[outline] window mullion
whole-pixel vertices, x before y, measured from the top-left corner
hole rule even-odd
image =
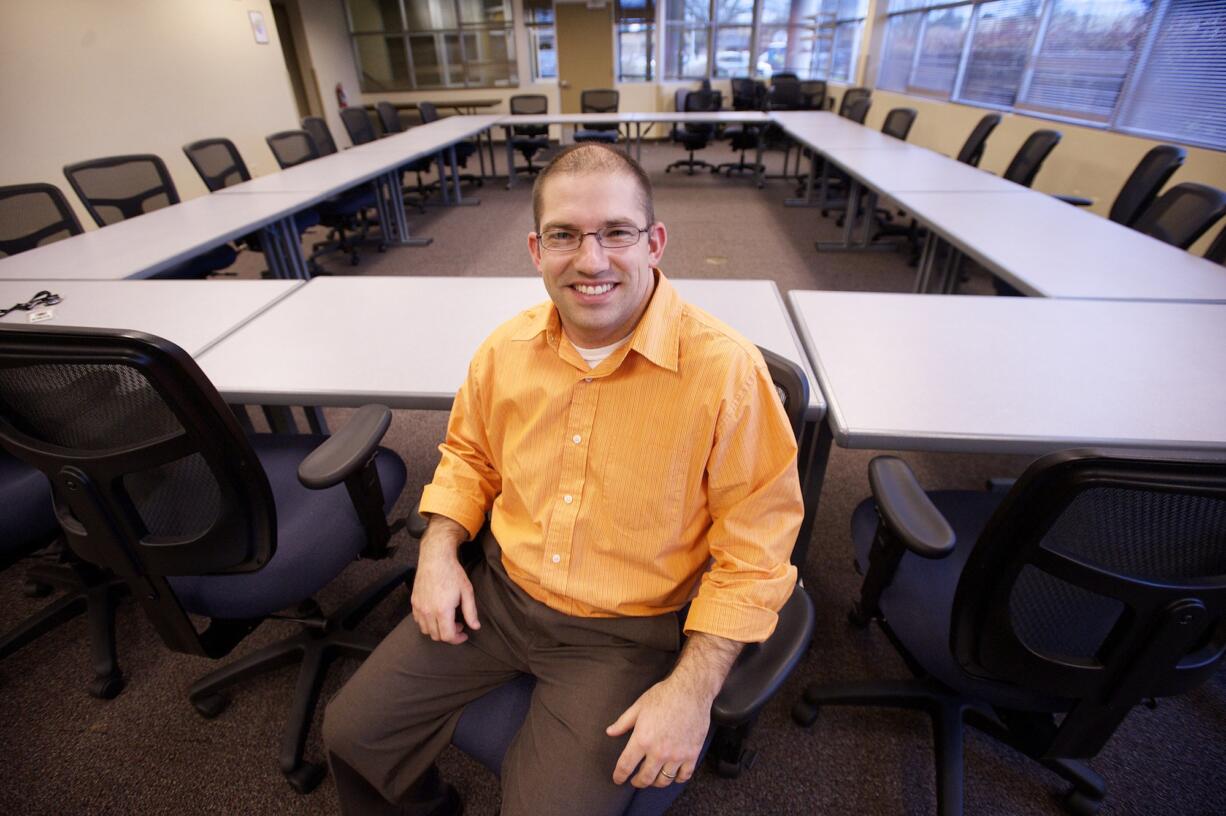
[[[749,77],[754,78],[758,77],[757,64],[757,59],[758,41],[763,0],[755,0],[754,3],[751,21],[749,65]]]
[[[956,71],[954,83],[949,96],[950,101],[960,98],[962,86],[977,25],[979,16],[977,7],[980,3],[971,3],[970,16],[961,51],[958,67]]]
[[[928,11],[921,11],[916,13],[920,15],[920,25],[917,31],[915,46],[913,50],[911,67],[908,73],[907,82],[907,87],[909,92],[913,92],[918,86],[914,84],[915,73],[922,57],[923,47],[928,21]]]
[[[1039,21],[1019,86],[1014,108],[1021,104],[1026,105],[1039,57],[1044,43],[1054,6],[1056,0],[1044,0]]]
[[[1170,7],[1170,0],[1157,0],[1151,8],[1150,18],[1147,22],[1147,28],[1140,47],[1134,56],[1113,113],[1108,122],[1108,127],[1113,130],[1117,129],[1126,108],[1131,104],[1131,100],[1142,78],[1152,50],[1156,42],[1163,22]]]
[[[715,37],[716,15],[715,17],[716,5],[716,0],[709,0],[709,13],[708,22],[706,27],[707,51],[707,62],[705,76],[708,81],[714,76]]]

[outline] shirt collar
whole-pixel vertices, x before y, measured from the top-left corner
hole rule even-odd
[[[630,344],[630,348],[658,366],[674,372],[678,369],[680,325],[683,304],[675,289],[659,269],[653,269],[656,280],[655,289],[647,308],[635,329]],[[525,315],[525,321],[513,339],[520,341],[529,340],[544,332],[550,344],[556,349],[562,333],[559,313],[551,301],[531,308]]]

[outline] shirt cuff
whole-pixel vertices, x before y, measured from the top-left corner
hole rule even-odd
[[[427,484],[424,489],[419,505],[419,510],[423,515],[430,513],[446,516],[465,527],[471,538],[475,538],[485,524],[485,510],[482,505],[461,494],[449,489],[432,484]]]
[[[687,636],[694,632],[702,632],[742,643],[755,643],[765,641],[773,632],[778,622],[778,613],[767,608],[709,598],[696,597],[691,604],[683,630]]]

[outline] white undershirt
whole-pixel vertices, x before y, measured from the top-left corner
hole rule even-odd
[[[629,341],[631,334],[611,344],[597,348],[583,348],[575,345],[576,350],[589,366],[591,368],[595,368],[616,350]]]

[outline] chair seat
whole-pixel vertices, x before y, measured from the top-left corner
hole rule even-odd
[[[205,277],[212,273],[229,267],[237,260],[237,252],[229,244],[224,244],[190,260],[149,276],[154,279],[197,279]]]
[[[614,143],[618,142],[618,132],[615,130],[577,130],[574,134],[574,141],[579,142],[591,142]]]
[[[327,200],[317,206],[322,219],[350,217],[366,209],[375,208],[377,204],[374,190],[367,185],[350,190]]]
[[[191,613],[209,617],[237,619],[262,617],[311,597],[360,555],[367,538],[343,483],[321,491],[305,488],[296,477],[298,463],[327,438],[319,435],[257,434],[249,438],[270,479],[277,515],[277,549],[271,561],[257,572],[236,575],[175,577],[169,579],[184,608]],[[404,462],[391,451],[380,447],[376,459],[386,510],[393,504],[407,480]],[[320,540],[327,541],[328,547],[317,546]]]
[[[0,563],[8,562],[30,550],[49,543],[59,530],[52,504],[50,484],[43,473],[5,452],[0,451],[0,490],[4,503],[4,512],[0,514]]]
[[[889,627],[913,658],[934,678],[968,696],[996,705],[1022,710],[1057,711],[1066,708],[1059,700],[1012,686],[978,679],[966,673],[956,662],[951,651],[948,636],[956,587],[964,565],[987,521],[1006,496],[1002,491],[930,491],[929,497],[951,526],[957,536],[954,551],[944,559],[932,560],[905,551],[892,582],[881,595],[880,606]],[[867,572],[868,558],[878,521],[873,500],[869,498],[860,503],[853,514],[851,526],[856,562],[862,572]]]

